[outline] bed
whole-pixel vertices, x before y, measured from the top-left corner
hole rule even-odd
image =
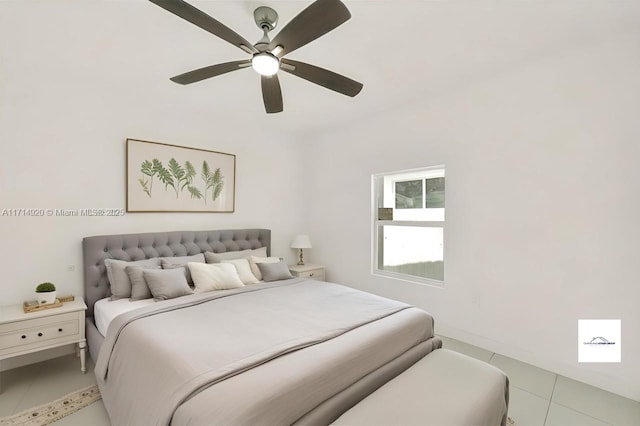
[[[87,337],[91,356],[96,362],[95,374],[112,424],[218,424],[275,425],[298,424],[328,424],[365,397],[441,345],[441,340],[433,335],[433,317],[419,309],[337,284],[297,278],[249,285],[241,288],[193,294],[156,303],[149,303],[112,317],[105,336],[98,329],[94,315],[94,305],[111,294],[103,260],[108,258],[129,261],[163,257],[188,256],[206,252],[223,253],[265,247],[269,255],[271,234],[268,229],[241,229],[237,230],[187,231],[86,237],[83,241]]]

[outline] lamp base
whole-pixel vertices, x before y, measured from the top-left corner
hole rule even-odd
[[[298,261],[297,265],[304,265],[303,254],[303,249],[300,249],[299,257],[299,261]]]

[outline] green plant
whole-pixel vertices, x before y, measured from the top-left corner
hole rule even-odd
[[[208,190],[211,189],[211,197],[214,202],[219,196],[224,186],[224,178],[221,173],[220,168],[218,168],[214,171],[211,171],[211,169],[206,161],[203,161],[202,172],[201,176],[206,185],[204,199],[205,197],[205,205],[206,203],[206,195]]]
[[[219,198],[225,185],[224,178],[220,168],[212,169],[206,161],[203,161],[201,177],[204,182],[204,192],[193,183],[198,171],[190,161],[185,161],[184,166],[180,165],[175,158],[171,158],[168,163],[166,169],[160,160],[156,159],[142,161],[140,169],[142,176],[137,180],[144,193],[150,198],[152,197],[154,178],[157,178],[164,186],[167,192],[170,186],[175,193],[177,198],[186,189],[192,199],[203,199],[206,205],[208,195],[213,202]]]
[[[35,291],[39,293],[56,291],[56,288],[54,284],[49,282],[43,282],[37,286]]]
[[[150,178],[143,177],[138,181],[142,187],[144,192],[150,197],[153,186],[154,177],[163,169],[162,163],[158,159],[154,159],[151,161],[146,160],[142,162],[141,167],[141,172]]]

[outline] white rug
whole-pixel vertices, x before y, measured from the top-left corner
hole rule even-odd
[[[71,414],[97,401],[102,398],[96,384],[71,393],[51,402],[35,407],[28,409],[14,415],[0,418],[0,426],[10,426],[23,425],[36,426],[47,425]]]

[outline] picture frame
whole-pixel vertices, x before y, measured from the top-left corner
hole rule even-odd
[[[236,155],[209,150],[127,138],[126,143],[126,212],[188,212],[211,213],[233,213],[235,209],[235,183]]]

